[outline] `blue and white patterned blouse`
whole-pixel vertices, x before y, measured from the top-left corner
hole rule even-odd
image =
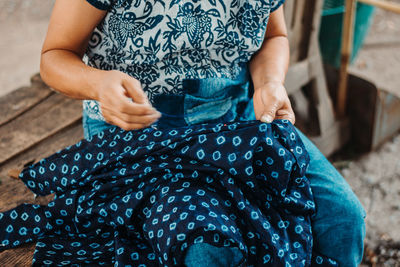
[[[167,119],[172,117],[176,122],[174,126],[197,123],[216,119],[231,121],[243,114],[250,97],[248,91],[250,78],[246,64],[254,53],[261,47],[270,13],[278,8],[285,0],[256,0],[252,1],[242,0],[208,0],[204,1],[194,0],[187,1],[177,0],[86,0],[98,9],[107,10],[106,18],[94,29],[86,54],[89,66],[105,70],[119,70],[139,80],[150,101]],[[90,118],[104,120],[98,102],[91,100],[84,100],[84,111]]]

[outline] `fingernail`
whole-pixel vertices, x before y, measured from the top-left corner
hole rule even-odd
[[[267,115],[263,115],[261,118],[261,120],[262,122],[271,123],[273,120],[271,116]]]

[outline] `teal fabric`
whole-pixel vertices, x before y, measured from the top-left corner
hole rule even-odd
[[[189,247],[186,253],[185,261],[185,265],[190,267],[193,266],[222,267],[234,267],[242,265],[243,255],[237,247],[233,248],[227,247],[216,247],[206,243],[200,243],[198,244],[194,244]]]

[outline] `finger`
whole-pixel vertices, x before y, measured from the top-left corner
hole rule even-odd
[[[294,125],[296,120],[295,118],[295,114],[291,105],[291,103],[289,99],[289,97],[283,106],[282,111],[283,109],[286,113],[287,111],[287,116],[286,116],[289,121]]]
[[[106,109],[107,115],[117,118],[123,122],[130,124],[136,123],[137,124],[149,125],[155,122],[156,121],[161,117],[161,113],[157,112],[152,114],[140,115],[134,115],[123,113],[120,112],[114,109]]]
[[[276,114],[275,119],[284,119],[288,120],[293,124],[295,124],[295,117],[294,113],[289,111],[290,110],[282,109],[280,110],[278,110]]]
[[[270,95],[271,96],[267,96],[264,94],[262,94],[262,100],[264,108],[264,109],[261,116],[261,121],[269,123],[271,123],[275,118],[277,110],[279,110],[280,109],[282,105],[279,100],[275,97]]]
[[[263,104],[261,98],[261,96],[256,93],[253,97],[253,104],[255,116],[258,121],[259,119],[260,121],[263,110]]]
[[[140,115],[138,116],[151,115],[157,114],[161,115],[160,112],[159,112],[151,106],[147,104],[139,104],[132,102],[128,101],[122,103],[119,109],[121,113],[124,113],[128,115]]]
[[[140,82],[136,79],[127,75],[126,74],[126,78],[122,80],[122,84],[127,93],[129,97],[133,99],[134,102],[142,104],[147,104],[151,105],[146,95],[143,90]]]
[[[158,120],[161,116],[161,114],[157,113],[152,114],[148,115],[140,115],[142,116],[136,115],[129,115],[124,113],[120,113],[118,114],[114,114],[115,116],[119,118],[123,121],[127,123],[136,123],[145,124],[147,125],[152,123]]]
[[[117,109],[120,113],[124,113],[130,115],[147,115],[159,113],[159,112],[150,105],[148,104],[141,104],[134,102],[133,102],[128,98],[124,96],[120,95],[115,95],[113,107],[111,110]]]
[[[138,129],[140,129],[148,127],[149,126],[145,124],[135,123],[127,123],[123,121],[117,117],[112,115],[110,115],[106,118],[106,122],[110,124],[115,125],[127,131]]]

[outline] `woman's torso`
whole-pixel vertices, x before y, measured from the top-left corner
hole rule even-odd
[[[269,0],[251,1],[235,0],[231,1],[217,0],[200,1],[196,0],[114,0],[87,0],[92,4],[108,11],[104,19],[93,32],[86,54],[88,65],[105,70],[120,70],[139,80],[150,101],[163,115],[162,120],[173,126],[218,120],[231,121],[245,114],[250,105],[252,85],[247,65],[253,53],[261,47],[270,13],[280,5],[283,0]],[[84,100],[84,111],[90,118],[104,120],[97,101]]]

